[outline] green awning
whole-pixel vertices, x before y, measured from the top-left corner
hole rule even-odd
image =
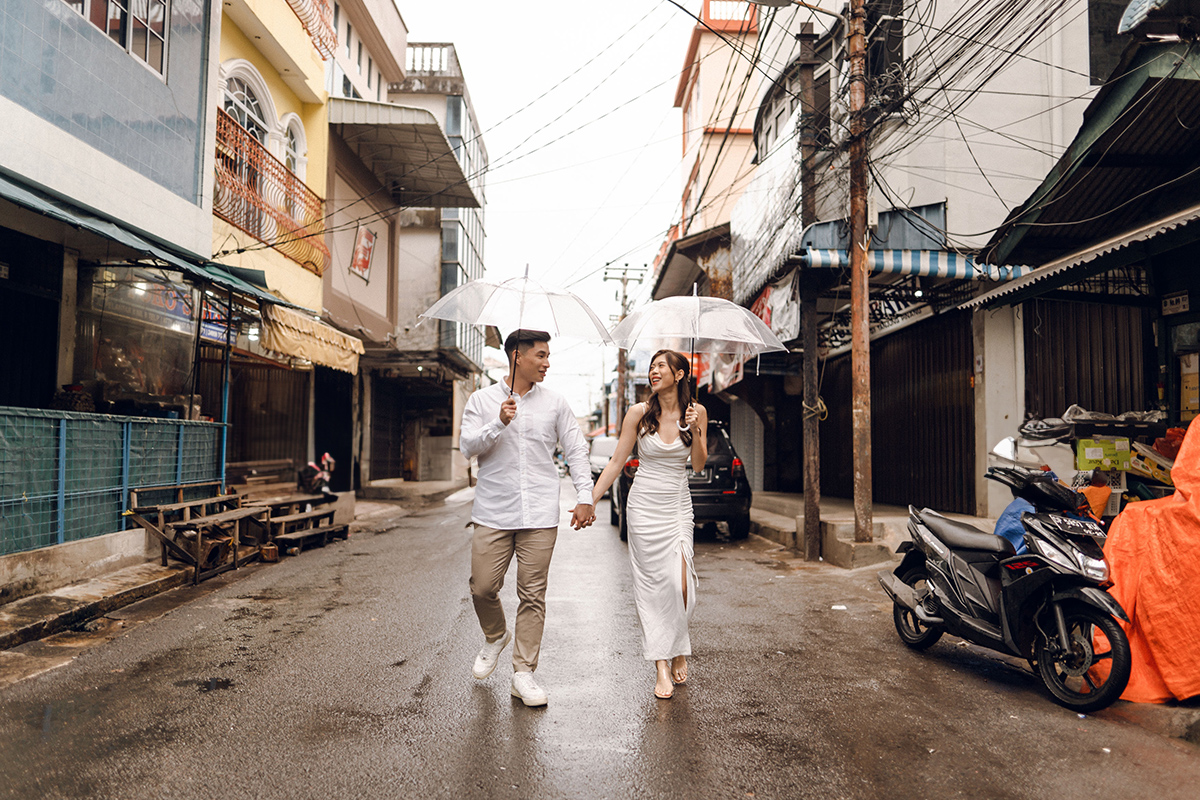
[[[263,302],[294,308],[302,308],[286,301],[234,274],[237,270],[212,261],[199,262],[177,254],[139,234],[123,226],[20,183],[4,175],[0,175],[0,197],[25,208],[95,234],[170,265],[197,280]]]

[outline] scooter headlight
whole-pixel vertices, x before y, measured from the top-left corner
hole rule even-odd
[[[1067,570],[1074,572],[1080,570],[1081,566],[1073,562],[1067,555],[1043,540],[1030,537],[1026,540],[1031,541],[1036,551],[1048,560]]]
[[[1076,558],[1079,563],[1079,567],[1086,576],[1100,583],[1107,581],[1110,573],[1108,564],[1105,560],[1092,558],[1080,552],[1076,552]]]

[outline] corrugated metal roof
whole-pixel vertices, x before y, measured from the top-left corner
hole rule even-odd
[[[1141,49],[1137,67],[1132,57],[1121,63],[1130,82],[1113,81],[1089,104],[1081,132],[1040,187],[1006,222],[984,249],[988,261],[1004,264],[1043,264],[1056,261],[1093,243],[1108,239],[1113,231],[1132,230],[1184,208],[1200,197],[1200,182],[1189,180],[1191,171],[1200,167],[1200,81],[1184,58],[1195,58],[1172,45]],[[1134,92],[1131,82],[1139,81]]]
[[[1200,219],[1200,203],[1186,209],[1107,240],[1099,244],[1068,255],[1041,267],[1031,273],[978,296],[960,305],[960,308],[978,308],[986,306],[1003,304],[1006,298],[1020,292],[1033,284],[1050,279],[1135,243],[1147,240]]]

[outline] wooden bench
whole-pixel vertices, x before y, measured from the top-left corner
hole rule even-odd
[[[235,494],[219,494],[220,484],[215,482],[177,486],[153,487],[130,491],[130,508],[142,518],[153,521],[152,525],[138,524],[160,537],[161,549],[161,565],[167,566],[168,547],[165,541],[168,523],[185,521],[240,507],[242,498]],[[148,495],[168,491],[176,498],[175,502],[156,504],[146,504],[141,500]],[[190,500],[182,500],[184,490],[209,489],[211,494]]]
[[[321,494],[294,494],[289,496],[269,500],[257,501],[253,504],[266,506],[271,509],[273,517],[295,514],[303,511],[305,506],[311,505],[315,508],[337,500],[336,496]]]
[[[242,506],[239,495],[219,495],[157,505],[135,506],[125,514],[158,539],[162,548],[162,564],[166,566],[168,553],[181,561],[193,566],[193,583],[231,569],[235,569],[260,556],[259,546],[268,541],[270,509],[264,506]],[[243,550],[243,543],[249,543],[254,546]]]
[[[348,524],[334,524],[335,508],[329,507],[271,517],[269,521],[271,529],[271,538],[286,554],[291,548],[302,549],[307,545],[325,546],[332,538],[348,538]]]
[[[297,486],[297,468],[294,461],[289,459],[242,462],[233,462],[226,465],[226,478],[230,489],[246,498],[255,499],[274,497],[283,494],[295,493]]]

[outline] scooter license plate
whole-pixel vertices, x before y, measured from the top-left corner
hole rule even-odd
[[[1063,533],[1073,535],[1081,535],[1101,538],[1105,538],[1105,532],[1098,524],[1091,520],[1059,516],[1055,515],[1051,518],[1055,528]]]

